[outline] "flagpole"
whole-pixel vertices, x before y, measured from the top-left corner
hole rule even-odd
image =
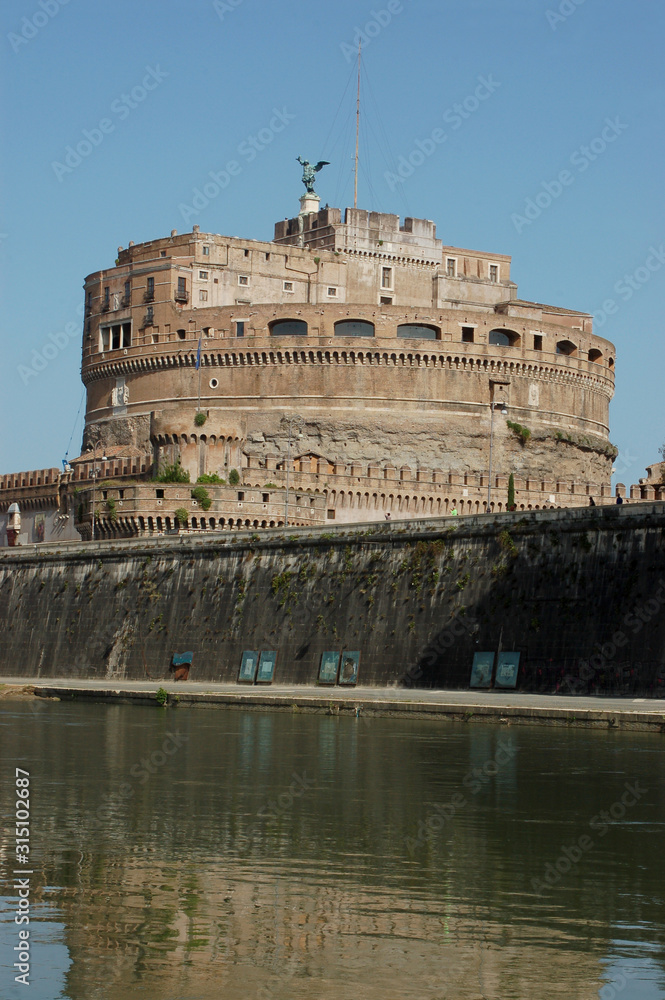
[[[355,160],[354,181],[354,209],[357,209],[358,172],[359,140],[360,108],[360,94],[361,72],[361,47],[362,41],[360,38],[358,50],[358,69],[357,92],[356,130]]]

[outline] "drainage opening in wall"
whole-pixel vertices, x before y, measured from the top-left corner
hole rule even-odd
[[[211,378],[209,384],[210,388],[214,389],[218,387],[218,380],[215,378]]]

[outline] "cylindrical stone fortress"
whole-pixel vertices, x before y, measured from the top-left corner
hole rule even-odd
[[[91,274],[85,281],[86,303],[82,374],[87,390],[85,445],[98,438],[107,446],[127,444],[152,453],[156,464],[179,457],[194,479],[203,472],[225,473],[232,467],[275,468],[286,459],[289,430],[285,418],[297,413],[303,418],[302,437],[293,437],[290,454],[373,468],[380,479],[385,468],[437,469],[477,475],[488,470],[490,422],[493,426],[493,472],[526,478],[609,484],[613,449],[609,441],[608,409],[614,386],[614,346],[593,334],[590,314],[518,300],[507,256],[443,246],[432,222],[355,210],[324,209],[278,223],[272,243],[193,232],[119,249],[116,267]]]

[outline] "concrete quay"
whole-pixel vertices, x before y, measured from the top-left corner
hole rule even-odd
[[[518,692],[462,690],[426,690],[395,688],[358,687],[346,689],[292,685],[251,686],[205,682],[89,680],[6,678],[0,683],[0,701],[33,697],[66,701],[121,702],[147,706],[156,704],[156,695],[160,688],[168,692],[170,706],[265,711],[299,711],[360,717],[410,717],[445,721],[508,724],[562,726],[619,730],[665,732],[665,700],[530,694]]]

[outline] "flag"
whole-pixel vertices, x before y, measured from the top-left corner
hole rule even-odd
[[[200,336],[197,350],[196,361],[196,370],[199,370],[200,366],[201,354],[202,336]]]

